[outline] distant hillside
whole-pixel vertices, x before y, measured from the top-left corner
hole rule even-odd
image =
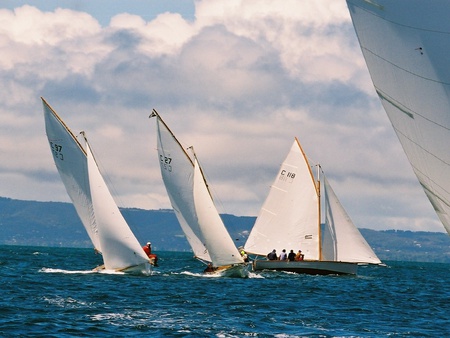
[[[71,203],[26,201],[9,199],[0,197],[0,244],[15,245],[75,247],[93,247]],[[450,237],[446,233],[418,232],[393,230],[381,231],[366,229],[359,229],[381,260],[392,260],[434,262],[445,262],[450,263]],[[155,251],[191,251],[172,210],[146,210],[131,208],[120,209],[141,244],[151,240]],[[240,217],[226,214],[221,216],[231,236],[235,241],[237,246],[243,245],[255,221],[255,217]]]

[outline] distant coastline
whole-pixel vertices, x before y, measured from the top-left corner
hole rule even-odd
[[[15,245],[88,248],[92,245],[71,203],[27,201],[0,197],[0,244],[7,245]],[[361,228],[361,232],[381,260],[389,261],[406,261],[450,263],[450,237],[447,233],[402,231],[403,230],[374,230]],[[190,247],[181,230],[174,213],[171,209],[147,210],[132,208],[123,208],[121,210],[141,244],[151,240],[155,251],[190,251]],[[243,245],[257,217],[241,216],[222,214],[222,218],[237,246]]]

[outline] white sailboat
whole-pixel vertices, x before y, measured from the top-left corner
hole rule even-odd
[[[192,147],[189,147],[191,155],[182,147],[180,143],[157,112],[154,109],[150,117],[156,117],[157,125],[157,147],[162,177],[173,208],[182,229],[194,253],[195,257],[204,262],[209,263],[209,268],[205,272],[230,276],[236,276],[243,277],[247,275],[247,268],[245,263],[225,227],[215,206],[202,171]]]
[[[358,263],[381,264],[381,262],[349,218],[322,172],[324,183],[324,210],[325,217],[324,224],[321,224],[321,182],[315,178],[305,154],[296,138],[276,177],[244,247],[246,252],[257,255],[252,265],[255,271],[264,269],[316,274],[357,274]],[[300,248],[305,259],[297,261],[290,261],[259,259],[259,256],[265,256],[274,249],[279,253],[284,249],[298,251]]]
[[[450,141],[450,60],[448,56],[450,52],[449,36],[450,32],[450,2],[446,0],[347,0],[348,6],[356,33],[376,91],[418,179],[447,232],[450,234],[450,161],[450,152],[448,148]]]
[[[97,252],[101,253],[104,263],[102,267],[96,268],[116,271],[149,273],[151,262],[126,222],[113,199],[99,170],[84,132],[77,138],[45,100],[41,97],[43,104],[46,132],[56,166],[70,198]]]

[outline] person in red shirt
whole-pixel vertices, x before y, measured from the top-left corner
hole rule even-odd
[[[158,259],[157,255],[152,253],[151,244],[151,242],[147,242],[147,243],[143,248],[144,252],[146,253],[150,260],[150,263],[155,266],[158,266],[157,261],[158,263]]]

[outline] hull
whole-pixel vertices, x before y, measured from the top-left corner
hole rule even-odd
[[[132,266],[122,269],[111,270],[111,271],[122,272],[129,274],[149,275],[152,271],[152,266],[151,264],[146,262],[146,263],[141,264],[134,266]],[[93,271],[99,272],[104,271],[106,270],[104,264],[93,269]]]
[[[219,267],[213,271],[205,271],[205,274],[216,275],[224,277],[228,277],[243,278],[248,277],[250,265],[246,264],[235,264],[237,265],[233,265],[223,266]]]
[[[284,271],[309,274],[322,275],[337,274],[344,275],[342,274],[357,275],[358,263],[337,262],[333,261],[281,261],[259,260],[255,260],[253,263],[253,271],[267,270]]]

